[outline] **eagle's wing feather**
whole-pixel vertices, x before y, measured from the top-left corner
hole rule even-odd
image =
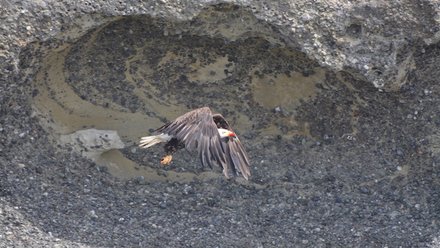
[[[225,173],[237,174],[239,171],[247,180],[250,175],[250,163],[246,151],[237,136],[231,140],[227,139],[222,140],[222,145],[228,165]],[[217,127],[229,130],[234,132],[228,123],[221,114],[214,114],[213,117],[215,124],[216,122]]]
[[[234,166],[235,166],[237,171],[239,171],[242,175],[244,178],[248,179],[250,175],[250,165],[248,157],[246,151],[245,151],[243,146],[238,138],[231,142],[228,142],[230,147],[231,153],[232,158],[233,156]]]
[[[225,156],[228,164],[226,173],[233,174],[237,174],[237,172],[240,172],[242,176],[246,179],[248,179],[250,175],[250,164],[246,153],[243,146],[238,138],[233,139],[235,140],[222,140],[222,145],[225,151]]]

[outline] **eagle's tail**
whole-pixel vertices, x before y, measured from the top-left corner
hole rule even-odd
[[[173,137],[167,134],[162,133],[158,135],[141,137],[141,139],[139,143],[139,147],[144,148],[148,148],[159,143],[163,142],[167,142]]]

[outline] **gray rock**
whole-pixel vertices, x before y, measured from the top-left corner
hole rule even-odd
[[[440,10],[438,1],[432,0],[421,3],[407,0],[390,2],[384,1],[361,3],[349,1],[317,1],[292,4],[273,2],[232,1],[233,4],[246,10],[260,22],[266,23],[276,30],[276,34],[269,34],[268,39],[286,44],[302,51],[321,65],[336,71],[344,70],[370,82],[376,87],[391,90],[398,90],[407,80],[407,76],[414,64],[414,49],[418,46],[437,43],[440,37],[438,16]],[[108,24],[122,16],[132,16],[147,15],[168,19],[178,26],[180,21],[187,21],[202,13],[211,6],[223,1],[187,1],[183,2],[165,1],[131,1],[127,2],[111,1],[77,1],[73,3],[66,1],[26,1],[15,3],[4,1],[1,7],[2,19],[0,28],[3,32],[0,41],[0,64],[2,64],[2,74],[18,73],[19,53],[33,42],[53,40],[54,44],[74,41],[89,31],[99,26]],[[210,29],[203,29],[206,35],[221,35],[223,25],[232,25],[252,28],[255,24],[246,17],[237,22],[227,20],[215,20],[216,23],[225,22],[221,25],[209,25]],[[198,27],[183,27],[172,30],[164,30],[165,34],[179,34],[188,28],[194,31]],[[249,31],[230,33],[225,38],[231,41],[244,36]],[[257,35],[268,35],[263,33]]]
[[[438,5],[437,1],[372,1],[365,3],[350,1],[262,1],[91,1],[0,1],[0,247],[340,247],[437,247],[439,243],[439,216],[440,138],[438,128],[440,124],[440,59]],[[139,138],[187,110],[207,104],[224,115],[238,133],[250,156],[252,167],[252,179],[224,179],[219,168],[202,168],[196,154],[183,151],[176,152],[171,165],[164,167],[158,162],[164,153],[160,145],[147,150],[135,148]],[[101,154],[111,166],[96,166],[96,157]],[[82,130],[69,135],[62,135],[72,130]]]
[[[63,145],[68,145],[73,148],[78,152],[89,158],[97,159],[102,153],[114,149],[121,149],[125,147],[117,132],[113,130],[107,130],[87,129],[85,130],[79,130],[71,134],[65,135],[61,135],[60,140]]]

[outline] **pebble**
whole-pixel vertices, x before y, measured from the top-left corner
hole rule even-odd
[[[94,210],[90,210],[89,212],[89,216],[94,219],[97,219],[98,217],[98,216]]]

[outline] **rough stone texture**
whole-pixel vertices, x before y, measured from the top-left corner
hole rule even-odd
[[[390,3],[383,1],[372,1],[361,5],[350,2],[330,1],[285,4],[242,2],[220,5],[218,1],[144,2],[78,1],[74,3],[54,1],[1,1],[0,152],[0,247],[320,247],[438,247],[440,236],[440,140],[439,136],[440,116],[440,46],[438,42],[438,8],[436,1]],[[250,183],[241,179],[225,180],[217,169],[200,168],[194,156],[184,151],[177,153],[173,164],[163,169],[158,162],[163,150],[159,146],[146,151],[138,149],[135,143],[140,135],[187,110],[205,104],[211,106],[225,115],[233,124],[249,152],[253,167]],[[60,135],[91,128],[117,130],[126,148],[110,156],[132,173],[129,180],[113,176],[110,168],[95,163],[56,139]],[[391,91],[378,92],[381,86]]]
[[[77,131],[71,134],[63,135],[60,138],[61,143],[63,143],[72,147],[78,152],[90,158],[95,158],[99,157],[103,153],[115,149],[120,149],[124,148],[124,144],[116,131],[112,130],[85,129]]]
[[[302,1],[286,3],[273,1],[263,2],[241,1],[228,1],[251,11],[258,19],[266,22],[276,28],[286,43],[302,51],[322,65],[336,71],[345,70],[362,77],[377,87],[395,90],[407,81],[407,73],[414,64],[414,47],[420,44],[432,44],[437,42],[440,36],[438,28],[440,20],[439,15],[440,7],[438,1],[370,1],[361,3],[349,1]],[[3,0],[0,8],[2,21],[1,25],[0,62],[3,66],[1,74],[17,72],[18,68],[20,51],[30,43],[51,39],[74,40],[89,30],[120,16],[146,14],[155,17],[162,17],[174,20],[189,20],[207,7],[224,1],[143,1],[78,1],[74,3],[59,1],[13,1]]]

